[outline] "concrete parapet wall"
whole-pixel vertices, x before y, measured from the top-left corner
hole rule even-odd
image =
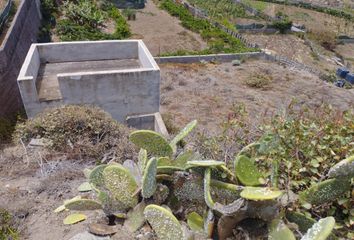
[[[265,54],[261,52],[252,52],[250,53],[228,54],[222,54],[200,55],[181,56],[161,57],[155,57],[155,59],[157,63],[195,63],[203,61],[208,61],[229,62],[233,60],[239,59],[250,58],[254,58],[256,59],[261,57]]]
[[[38,44],[33,44],[29,51],[18,78],[18,83],[25,108],[28,117],[33,117],[46,108],[69,104],[86,104],[98,106],[112,115],[112,117],[121,122],[125,122],[127,116],[137,114],[147,114],[159,112],[160,100],[160,69],[143,42],[139,40],[130,40],[114,41],[96,41]],[[111,60],[120,60],[124,64],[126,58],[128,62],[132,60],[137,64],[131,67],[114,65],[110,70],[103,70],[99,68],[82,68],[82,64],[86,64],[91,61],[100,61],[103,68]],[[38,75],[39,69],[44,69],[51,64],[62,66],[62,62],[76,64],[77,68],[69,70],[65,68],[58,67],[48,75]],[[54,92],[46,97],[39,96],[42,91]]]
[[[41,19],[38,7],[37,2],[33,0],[23,0],[20,5],[8,31],[0,47],[0,117],[10,117],[22,108],[22,102],[16,80],[27,53],[32,43],[36,42]]]

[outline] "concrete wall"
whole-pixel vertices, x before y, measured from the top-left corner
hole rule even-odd
[[[22,103],[16,80],[27,53],[32,43],[36,42],[41,18],[40,20],[39,10],[35,0],[23,0],[21,3],[8,31],[0,47],[0,117],[10,117],[22,109]]]
[[[28,117],[33,117],[46,108],[53,107],[65,104],[84,104],[95,105],[103,109],[112,115],[117,121],[125,122],[127,116],[130,115],[159,112],[160,100],[160,70],[154,59],[144,44],[141,40],[125,40],[123,41],[72,42],[64,43],[33,44],[29,51],[18,78],[18,83],[26,111]],[[48,62],[52,63],[61,62],[96,60],[126,59],[132,58],[139,59],[140,67],[132,69],[68,73],[63,73],[57,74],[61,96],[61,99],[43,101],[39,101],[36,85],[36,79],[41,62]]]
[[[228,54],[222,54],[200,55],[182,56],[160,57],[155,57],[156,62],[161,63],[197,63],[203,61],[207,61],[207,62],[211,61],[226,62],[230,62],[233,60],[238,60],[246,58],[253,58],[257,59],[261,57],[263,57],[264,53],[260,52],[252,52],[250,53]]]

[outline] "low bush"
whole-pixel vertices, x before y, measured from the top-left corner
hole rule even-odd
[[[249,87],[253,88],[257,88],[264,89],[269,86],[269,85],[272,81],[272,76],[265,74],[253,74],[245,80],[245,84]]]
[[[225,159],[230,163],[234,160],[233,156],[243,147],[255,141],[259,143],[259,148],[251,154],[260,169],[273,169],[268,171],[265,176],[270,179],[268,183],[289,191],[296,193],[315,185],[325,178],[331,167],[342,160],[354,154],[354,127],[353,123],[354,115],[353,111],[341,111],[326,105],[315,108],[298,107],[294,102],[287,109],[286,113],[273,116],[270,120],[255,127],[251,125],[252,120],[243,107],[238,107],[227,121],[223,125],[223,130],[221,134],[213,135],[201,133],[195,143],[196,149],[207,159]],[[312,218],[330,216],[334,216],[338,225],[337,234],[345,238],[351,239],[349,230],[352,226],[352,193],[349,189],[334,200],[319,204],[305,204],[297,202],[288,207]],[[273,174],[274,166],[278,173],[277,177]],[[278,178],[277,182],[271,182],[274,177]]]
[[[113,152],[118,160],[123,159],[132,159],[134,151],[132,144],[128,140],[129,129],[111,118],[108,114],[96,107],[76,106],[66,106],[48,110],[40,114],[36,117],[25,122],[17,125],[14,135],[14,141],[18,142],[20,138],[24,143],[28,143],[33,138],[43,138],[48,139],[51,143],[51,148],[57,151],[64,152],[68,152],[97,159],[101,159],[103,155],[109,152]]]
[[[16,240],[20,239],[19,236],[14,218],[6,209],[0,208],[0,239],[3,240],[7,240],[5,239],[12,240]]]

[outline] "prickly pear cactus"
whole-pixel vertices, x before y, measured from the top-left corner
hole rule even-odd
[[[221,161],[209,160],[191,160],[193,161],[188,161],[187,164],[192,167],[214,167],[218,166],[225,165],[225,163]]]
[[[140,229],[143,225],[145,221],[144,214],[144,210],[146,206],[147,205],[143,202],[141,202],[129,211],[127,215],[127,219],[124,222],[124,227],[128,229],[129,231],[133,233]]]
[[[134,161],[130,160],[125,160],[123,164],[123,167],[129,170],[129,171],[134,178],[139,187],[142,180],[142,175],[139,169],[137,164]]]
[[[65,203],[64,205],[66,209],[73,210],[85,211],[86,210],[93,210],[102,209],[102,207],[101,203],[98,202],[90,199],[74,199],[76,200],[71,200]]]
[[[335,225],[335,219],[332,217],[326,217],[328,218],[321,219],[310,228],[307,232],[301,239],[302,240],[326,240],[327,238],[331,233]]]
[[[144,149],[140,149],[138,156],[138,165],[141,175],[142,175],[146,166],[147,160],[147,151]]]
[[[150,205],[145,208],[144,213],[146,219],[152,227],[159,239],[168,240],[179,240],[184,239],[183,230],[181,225],[173,214],[169,211],[164,208],[157,205]]]
[[[87,219],[86,215],[77,213],[73,213],[75,214],[72,214],[66,217],[63,221],[63,222],[65,225],[69,225],[77,223],[83,221]]]
[[[90,183],[89,182],[85,182],[83,183],[78,187],[78,191],[81,192],[87,192],[92,191],[92,187]]]
[[[138,202],[138,196],[133,196],[136,191],[138,187],[137,183],[136,183],[134,178],[126,168],[119,164],[114,164],[116,165],[111,165],[106,167],[103,172],[103,176],[104,182],[106,189],[110,192],[112,199],[121,203],[121,209],[127,209],[135,206]]]
[[[288,221],[296,224],[301,232],[304,233],[306,233],[309,228],[311,228],[314,223],[316,223],[317,222],[313,219],[304,215],[304,214],[297,212],[287,212],[286,215],[286,217]]]
[[[177,148],[177,144],[184,138],[191,133],[191,132],[195,127],[197,124],[197,120],[194,120],[186,125],[180,132],[180,133],[176,135],[172,141],[170,143],[171,148],[172,146],[173,152],[176,152]]]
[[[287,226],[284,222],[278,219],[274,220],[273,220],[270,225],[270,232],[268,238],[268,240],[296,240],[296,239],[293,233]]]
[[[199,215],[199,214],[195,212],[192,212],[187,215],[187,223],[190,229],[194,231],[203,231],[204,227],[204,221],[203,217]]]
[[[261,184],[260,180],[262,176],[262,175],[251,159],[244,155],[239,155],[241,156],[237,156],[234,162],[235,176],[239,179],[241,183],[247,186],[256,186]]]
[[[320,205],[325,203],[334,201],[335,200],[346,192],[350,190],[350,181],[345,179],[330,179],[319,183],[300,193],[300,200],[316,205]]]
[[[97,189],[102,189],[104,186],[103,172],[104,170],[107,166],[106,164],[103,164],[96,167],[90,172],[89,177],[89,183],[92,184],[93,187]]]
[[[273,190],[269,188],[263,187],[245,187],[242,191],[240,195],[241,197],[245,199],[257,201],[270,200],[275,199],[279,197],[283,194],[283,192],[278,190]]]
[[[140,148],[145,149],[150,153],[156,156],[170,156],[174,153],[172,148],[163,136],[153,131],[147,130],[139,130],[132,133],[131,133],[129,138],[131,142],[132,142],[137,146]]]
[[[354,178],[354,155],[350,157],[344,160],[343,160],[332,167],[329,172],[328,175],[329,178]]]
[[[149,198],[155,193],[157,185],[156,183],[157,165],[157,159],[155,158],[151,158],[148,162],[144,171],[144,175],[142,181],[142,196],[145,198]]]

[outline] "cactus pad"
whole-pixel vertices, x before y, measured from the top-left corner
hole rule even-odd
[[[177,148],[177,144],[184,138],[188,135],[189,135],[192,130],[194,129],[197,124],[197,120],[193,120],[184,127],[174,138],[170,143],[171,146],[173,150],[173,152],[176,152]]]
[[[346,192],[350,190],[350,181],[343,179],[345,180],[337,179],[330,179],[319,183],[300,193],[300,200],[316,205],[322,205],[320,204],[331,202],[335,200]]]
[[[155,158],[151,158],[148,162],[145,169],[143,178],[142,183],[142,196],[145,198],[149,198],[155,193],[157,185],[156,184],[157,164],[157,159]]]
[[[205,170],[204,179],[204,198],[205,202],[209,208],[213,209],[215,204],[215,203],[212,198],[210,191],[211,173],[211,169],[209,168]]]
[[[63,222],[65,225],[69,225],[77,223],[83,221],[87,219],[86,215],[77,213],[73,214],[72,214],[66,217],[63,221]]]
[[[127,209],[135,206],[138,202],[138,197],[132,195],[137,191],[138,186],[130,172],[122,166],[118,164],[108,166],[104,169],[103,174],[104,182],[105,186],[110,193],[113,200],[120,202],[123,205],[120,207]]]
[[[354,155],[338,163],[331,168],[328,174],[328,177],[333,178],[353,178],[354,176]]]
[[[235,173],[237,177],[240,181],[243,184],[247,186],[256,186],[261,184],[260,180],[259,180],[262,176],[261,174],[251,159],[244,155],[239,155],[241,156],[236,157],[234,164]]]
[[[93,200],[87,199],[79,199],[75,200],[72,200],[65,203],[65,208],[71,210],[79,210],[83,211],[88,210],[93,210],[102,209],[102,205],[100,203]]]
[[[147,161],[147,151],[144,149],[140,149],[138,156],[138,166],[141,174],[141,176],[144,171]]]
[[[286,217],[288,221],[296,224],[301,232],[304,233],[306,233],[309,228],[316,222],[315,220],[302,214],[298,212],[287,212],[286,215]]]
[[[310,228],[307,232],[301,239],[302,240],[326,240],[327,238],[331,233],[335,225],[335,219],[332,217],[326,217],[328,218],[321,219]]]
[[[273,190],[269,188],[263,187],[245,187],[241,193],[240,194],[241,197],[250,200],[259,201],[266,200],[270,200],[275,199],[282,195],[284,193],[281,191],[277,190]]]
[[[93,185],[95,188],[99,189],[103,188],[104,184],[103,173],[104,169],[108,166],[105,164],[104,164],[96,167],[92,170],[89,176],[89,183]]]
[[[158,239],[169,240],[179,240],[184,238],[183,233],[182,227],[181,225],[173,214],[169,211],[164,208],[157,205],[150,205],[145,208],[144,213],[145,217],[149,223],[152,227],[158,237]]]
[[[268,238],[268,240],[296,240],[296,239],[293,233],[286,225],[283,221],[276,219],[271,222],[270,228],[270,232]]]
[[[140,185],[142,178],[142,176],[137,164],[134,161],[130,160],[125,160],[123,164],[123,167],[129,170],[129,171],[134,178],[137,184]]]
[[[139,130],[132,133],[131,133],[129,138],[131,142],[132,142],[137,146],[141,148],[145,149],[150,153],[157,156],[171,156],[173,152],[173,151],[172,147],[171,147],[163,136],[153,131],[147,130]]]
[[[194,231],[203,231],[204,225],[204,219],[199,214],[195,212],[192,212],[188,214],[187,219],[187,223],[190,229]]]
[[[209,167],[225,165],[225,163],[221,161],[209,160],[194,160],[192,161],[188,161],[187,164],[193,167]]]
[[[179,166],[177,167],[185,168],[187,166],[187,162],[190,161],[192,161],[198,158],[199,156],[199,155],[191,151],[187,151],[178,155],[176,159],[173,161],[172,161],[174,166]]]
[[[127,217],[127,218],[124,223],[124,227],[126,227],[129,231],[133,233],[140,229],[143,225],[145,221],[144,214],[144,210],[146,206],[147,205],[143,202],[141,202],[128,212]]]
[[[92,187],[90,183],[89,182],[85,182],[83,183],[78,187],[78,191],[81,192],[87,192],[92,191]]]
[[[54,213],[59,213],[65,210],[66,210],[65,205],[62,205],[58,207],[54,210]]]

